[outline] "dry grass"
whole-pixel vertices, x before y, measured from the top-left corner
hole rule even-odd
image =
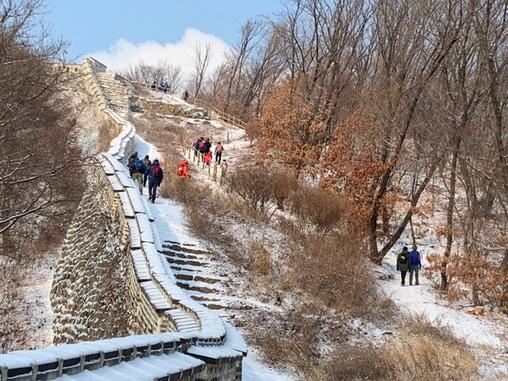
[[[422,317],[405,318],[400,328],[401,337],[387,345],[384,356],[386,362],[399,380],[417,381],[451,380],[474,380],[478,378],[476,371],[478,364],[467,345],[453,336],[447,327],[434,327]]]
[[[256,273],[263,275],[268,275],[271,273],[273,264],[272,263],[271,254],[260,241],[254,241],[250,243],[249,252],[250,257],[249,264],[249,268]]]

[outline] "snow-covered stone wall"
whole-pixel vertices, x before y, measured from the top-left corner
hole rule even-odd
[[[98,339],[125,335],[138,330],[139,323],[132,313],[135,303],[134,291],[125,286],[125,279],[128,279],[131,271],[128,258],[129,242],[129,231],[118,201],[109,189],[109,184],[97,162],[92,160],[87,178],[88,185],[74,217],[61,252],[55,272],[51,296],[52,307],[55,313],[54,330],[54,343],[71,343],[87,339]]]
[[[55,343],[67,343],[56,347],[32,351],[23,351],[0,355],[0,381],[18,381],[42,379],[91,380],[117,379],[139,381],[159,379],[170,380],[215,380],[232,381],[241,380],[243,357],[247,351],[245,342],[235,329],[213,312],[189,297],[177,284],[171,269],[161,254],[162,246],[155,228],[155,221],[146,199],[141,197],[123,162],[131,152],[135,133],[133,126],[113,110],[108,107],[102,111],[119,127],[120,135],[112,141],[109,151],[90,161],[86,189],[68,232],[55,272],[51,298],[55,314],[54,329]],[[92,60],[88,64],[92,70],[104,70],[103,65]]]

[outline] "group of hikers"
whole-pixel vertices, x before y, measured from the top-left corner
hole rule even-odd
[[[156,83],[158,82],[154,80],[150,86],[152,90],[157,90],[161,91],[165,93],[169,90],[169,85],[167,81],[160,81],[160,83]]]
[[[199,137],[193,145],[195,155],[201,154],[203,159],[203,164],[210,166],[215,152],[215,160],[216,164],[220,166],[222,170],[222,176],[226,175],[228,165],[226,160],[222,160],[222,155],[224,151],[224,147],[220,141],[216,145],[214,150],[211,149],[212,145],[210,138]]]
[[[415,278],[415,285],[419,285],[419,270],[422,268],[420,254],[417,250],[417,246],[414,245],[411,252],[408,251],[408,247],[404,246],[402,252],[398,254],[397,259],[396,265],[397,271],[400,271],[401,275],[401,285],[405,287],[405,281],[407,272],[409,271],[409,285],[411,286],[413,283],[413,274]]]
[[[140,193],[143,194],[143,187],[145,187],[148,181],[149,196],[149,200],[155,203],[157,187],[160,186],[163,179],[163,171],[158,160],[156,158],[153,162],[149,159],[149,155],[145,155],[144,159],[140,159],[136,150],[129,158],[128,166],[131,177],[138,186]]]
[[[162,92],[166,93],[170,90],[170,86],[167,81],[162,81],[162,79],[159,83],[155,80],[151,83],[150,88],[153,90],[158,90]],[[182,97],[184,101],[187,101],[189,94],[187,90],[185,90]],[[150,84],[146,81],[146,85]]]
[[[149,200],[155,203],[157,189],[161,184],[164,176],[163,171],[158,160],[156,159],[152,162],[149,157],[149,155],[145,155],[144,159],[140,159],[136,150],[129,158],[128,166],[130,175],[133,180],[138,186],[140,193],[143,194],[143,189],[148,183],[149,195]],[[177,176],[184,181],[187,177],[190,177],[190,169],[188,160],[184,160],[178,164],[177,171]]]

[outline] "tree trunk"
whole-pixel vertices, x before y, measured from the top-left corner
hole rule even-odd
[[[447,209],[446,238],[446,246],[443,258],[441,264],[441,290],[446,291],[448,288],[447,266],[451,252],[453,241],[453,213],[455,205],[456,172],[457,167],[458,153],[461,142],[460,136],[456,136],[456,141],[454,147],[451,166],[450,191],[449,199]]]

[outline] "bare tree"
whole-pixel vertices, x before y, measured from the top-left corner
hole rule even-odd
[[[123,74],[126,78],[135,83],[140,83],[144,85],[150,85],[154,83],[158,86],[163,84],[168,94],[173,94],[180,90],[182,85],[182,76],[181,67],[172,64],[166,61],[159,62],[155,65],[150,65],[146,64],[141,61],[138,64],[130,66],[124,74]]]
[[[202,44],[198,44],[195,48],[195,54],[193,59],[194,65],[194,70],[190,84],[192,89],[194,98],[198,98],[209,66],[212,52],[211,51],[211,44],[207,42],[208,43]]]

